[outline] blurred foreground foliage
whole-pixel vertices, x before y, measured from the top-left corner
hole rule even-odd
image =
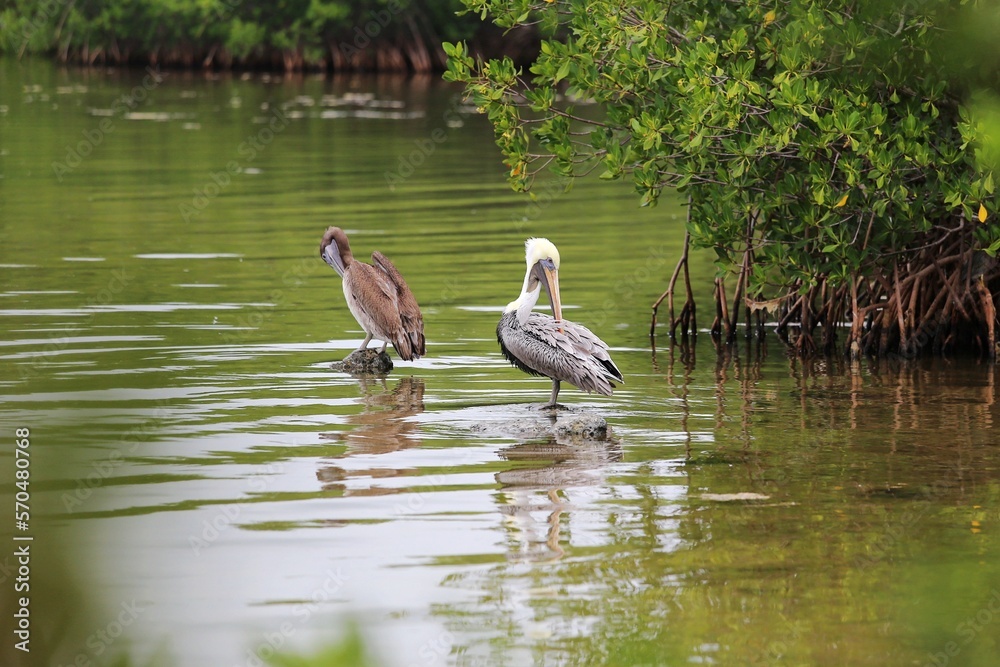
[[[510,59],[477,59],[463,42],[444,45],[450,57],[447,79],[466,83],[468,93],[493,124],[513,188],[527,191],[543,168],[571,178],[594,172],[607,179],[630,178],[643,205],[654,205],[665,188],[678,190],[688,201],[687,239],[696,247],[713,248],[718,256],[713,333],[734,339],[742,311],[746,324],[772,317],[781,333],[803,355],[847,349],[854,354],[900,355],[967,350],[995,356],[1000,229],[995,178],[1000,122],[997,100],[1000,12],[996,3],[942,0],[867,3],[807,0],[657,2],[653,0],[464,0],[467,7],[507,29],[539,24],[548,36],[527,72]],[[668,288],[672,336],[697,330],[691,286],[679,315],[674,316],[673,295],[680,274],[687,280],[686,251]],[[836,340],[836,331],[843,322],[851,324],[846,346]]]
[[[346,635],[341,641],[322,648],[311,654],[282,653],[274,656],[267,662],[274,667],[377,667],[380,663],[372,658],[370,649],[366,648],[366,641],[359,629],[356,625],[350,625]]]

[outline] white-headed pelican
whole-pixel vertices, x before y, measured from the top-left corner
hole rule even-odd
[[[607,345],[584,326],[562,319],[558,277],[560,260],[557,248],[548,240],[541,237],[526,240],[526,258],[527,268],[520,296],[506,307],[497,328],[497,336],[503,355],[516,367],[532,375],[549,377],[553,382],[551,398],[547,406],[555,407],[561,380],[570,383],[585,391],[611,396],[614,382],[623,383],[623,376],[610,357]],[[554,317],[531,312],[539,297],[540,287],[544,287],[551,303]]]
[[[373,266],[354,259],[346,235],[342,229],[330,226],[326,231],[320,245],[320,257],[342,277],[344,294],[350,311],[367,335],[358,350],[364,350],[372,338],[383,340],[382,353],[390,341],[401,359],[408,361],[425,354],[425,341],[422,315],[414,296],[397,269],[383,254],[377,251],[372,253]]]

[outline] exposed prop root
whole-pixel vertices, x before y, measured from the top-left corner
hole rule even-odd
[[[696,309],[688,266],[690,235],[686,234],[681,258],[675,268],[667,289],[656,301],[653,305],[650,332],[650,336],[655,338],[655,331],[658,309],[664,299],[667,299],[670,319],[670,336],[672,341],[676,339],[678,326],[683,338],[697,334]],[[686,294],[686,298],[679,317],[675,317],[674,300],[676,281],[683,270]]]
[[[765,318],[776,324],[776,332],[797,356],[809,357],[821,352],[829,355],[841,352],[856,360],[864,355],[907,360],[921,354],[975,353],[995,360],[999,348],[996,295],[1000,287],[1000,265],[997,260],[974,248],[966,226],[960,225],[954,232],[911,252],[899,252],[894,258],[884,258],[865,275],[852,275],[848,283],[835,283],[826,275],[815,275],[809,284],[795,283],[774,299],[749,295],[749,279],[754,265],[753,215],[747,221],[747,240],[742,259],[734,273],[736,281],[732,301],[727,300],[725,278],[716,278],[714,292],[716,316],[711,328],[712,336],[731,344],[735,340],[741,306],[745,313],[745,337],[763,336]],[[684,252],[664,295],[654,305],[654,328],[656,308],[666,297],[671,310],[671,337],[678,325],[685,335],[685,314],[695,311],[687,272],[689,236],[685,238]],[[673,318],[673,296],[680,270],[684,269],[688,298],[679,318]],[[838,332],[847,329],[845,343],[838,343]]]

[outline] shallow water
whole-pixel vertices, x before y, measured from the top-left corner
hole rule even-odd
[[[587,181],[566,194],[558,182],[541,183],[537,202],[508,191],[488,125],[444,85],[429,79],[166,75],[161,82],[140,72],[78,71],[0,61],[0,413],[7,432],[31,428],[35,646],[30,662],[4,643],[5,664],[104,664],[119,653],[172,665],[256,665],[277,650],[310,654],[338,640],[353,620],[382,665],[606,664],[611,665],[995,665],[1000,657],[999,488],[996,367],[962,359],[887,364],[789,361],[775,339],[717,354],[707,334],[689,348],[650,347],[648,309],[669,278],[682,236],[683,209],[668,197],[652,210],[640,209],[628,185]],[[525,236],[548,236],[560,247],[562,294],[567,317],[586,324],[607,341],[628,382],[608,399],[563,387],[561,403],[607,418],[613,438],[601,443],[519,438],[505,427],[514,419],[541,419],[550,384],[512,369],[499,354],[494,331],[501,308],[520,291]],[[318,257],[318,240],[328,223],[346,228],[359,258],[378,248],[396,262],[421,303],[427,325],[428,357],[397,366],[388,378],[356,378],[329,370],[363,338],[344,304],[338,277]],[[707,305],[713,266],[699,253],[693,275]],[[12,505],[13,447],[4,446],[4,506]],[[14,595],[4,572],[5,611]]]

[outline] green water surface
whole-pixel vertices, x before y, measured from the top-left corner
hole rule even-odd
[[[0,61],[0,421],[3,425],[0,540],[32,534],[32,653],[13,649],[14,580],[2,555],[3,664],[109,664],[123,654],[131,664],[253,666],[276,652],[314,654],[355,624],[380,665],[1000,665],[1000,480],[996,367],[967,359],[859,364],[792,361],[774,338],[718,354],[707,334],[685,349],[649,344],[649,306],[663,289],[679,253],[684,214],[678,198],[641,210],[629,185],[588,180],[568,192],[554,179],[538,183],[536,201],[509,191],[488,123],[435,79],[294,77],[58,69],[45,63]],[[494,332],[501,310],[521,289],[524,238],[545,235],[560,247],[564,315],[590,327],[607,342],[628,383],[608,398],[563,387],[562,403],[607,418],[614,437],[601,443],[519,438],[502,429],[511,419],[537,418],[550,384],[514,370],[500,355]],[[380,249],[399,266],[424,310],[429,355],[382,378],[357,378],[329,370],[364,337],[345,306],[339,278],[317,257],[320,235],[330,223],[347,229],[358,258]],[[14,524],[14,431],[31,429],[31,525],[19,534]],[[713,265],[699,253],[692,271],[708,327]]]

